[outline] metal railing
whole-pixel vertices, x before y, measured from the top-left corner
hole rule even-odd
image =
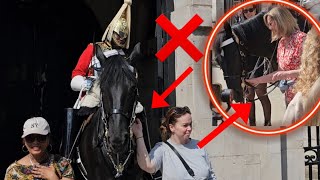
[[[319,130],[319,126],[308,126],[308,146],[306,147],[304,147],[305,155],[305,164],[307,172],[306,176],[310,179],[309,180],[317,179],[319,180],[320,178],[320,163],[319,159],[320,155],[320,143]],[[314,138],[312,131],[316,130],[316,135]]]

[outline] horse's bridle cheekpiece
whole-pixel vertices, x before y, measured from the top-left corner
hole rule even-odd
[[[123,172],[127,163],[131,156],[134,152],[133,144],[134,140],[133,135],[131,128],[133,124],[135,121],[136,116],[135,111],[136,108],[138,103],[138,99],[139,95],[137,85],[134,90],[134,101],[131,115],[127,112],[124,111],[120,108],[114,108],[110,110],[111,111],[106,113],[103,103],[102,98],[102,93],[101,96],[100,103],[99,107],[101,114],[100,118],[104,124],[104,130],[103,137],[98,137],[99,141],[98,139],[100,145],[103,156],[107,163],[111,162],[113,166],[116,171],[116,173],[114,177],[117,178],[123,175]],[[117,114],[123,116],[130,121],[128,128],[130,129],[130,133],[129,148],[128,154],[124,162],[122,163],[120,162],[119,153],[111,152],[113,151],[109,148],[110,146],[107,140],[108,132],[108,121],[111,116]],[[85,179],[87,179],[87,172],[81,160],[79,148],[77,146],[77,153],[78,157],[77,162],[80,169],[80,171]],[[128,70],[129,68],[131,72],[135,74],[137,72],[136,71],[132,66],[128,65]],[[116,161],[113,159],[112,154],[116,155],[117,158]],[[137,78],[136,75],[135,78]]]
[[[134,103],[131,115],[130,117],[128,112],[125,112],[121,109],[113,108],[110,113],[105,113],[105,111],[102,100],[101,98],[101,103],[100,107],[101,111],[101,119],[102,119],[104,123],[105,131],[102,143],[103,148],[101,148],[104,157],[109,157],[110,160],[112,164],[116,171],[115,179],[116,178],[122,176],[125,166],[130,158],[134,151],[132,147],[133,141],[133,136],[131,128],[133,124],[135,121],[136,116],[135,111],[137,104],[138,90],[137,88],[133,91],[135,92]],[[130,123],[128,127],[130,130],[130,134],[129,149],[128,154],[124,162],[120,164],[119,158],[119,154],[113,152],[107,147],[111,147],[110,146],[106,140],[107,139],[108,131],[108,127],[107,122],[110,117],[115,114],[119,114],[130,120]],[[116,164],[111,154],[115,154],[117,155],[117,159]]]
[[[221,52],[220,56],[224,57],[224,52],[222,48],[231,44],[235,42],[236,43],[238,44],[240,56],[242,62],[245,62],[248,55],[248,52],[246,44],[232,31],[232,37],[225,40],[220,44]],[[245,89],[245,86],[249,86],[255,88],[257,88],[245,82],[246,75],[245,77],[246,71],[245,73],[243,69],[243,73],[238,75],[228,76],[230,75],[225,75],[224,78],[234,79],[237,78],[241,78],[242,80],[242,89]],[[266,88],[268,88],[274,86],[270,91],[265,94],[266,95],[267,95],[273,91],[277,86],[279,82],[277,81],[273,83]],[[248,73],[254,73],[256,69],[257,69],[262,65],[265,63],[262,63],[256,67],[250,72]],[[273,51],[271,59],[269,62],[270,63],[274,56],[276,51],[276,47]],[[251,101],[255,101],[259,99],[258,97]],[[270,66],[269,64],[268,68]],[[244,90],[243,92],[245,92]]]

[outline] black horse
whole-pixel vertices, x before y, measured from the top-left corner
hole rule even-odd
[[[244,102],[243,89],[242,85],[243,79],[250,75],[247,74],[255,70],[247,67],[258,67],[263,65],[263,58],[261,62],[256,63],[257,58],[250,58],[251,55],[261,57],[265,57],[269,59],[271,63],[266,63],[267,68],[270,72],[278,67],[275,60],[276,56],[276,42],[271,43],[271,32],[264,23],[263,17],[266,12],[261,12],[254,17],[231,27],[227,21],[224,25],[224,30],[218,33],[213,46],[217,61],[223,70],[225,80],[229,89],[233,89],[234,93],[234,100],[237,102]],[[260,101],[264,107],[265,116],[271,112],[271,107],[267,105],[267,101]],[[250,116],[250,125],[255,125],[255,122],[251,122],[251,120],[256,118]],[[266,126],[271,122],[265,122]],[[259,100],[263,100],[262,96]]]
[[[140,179],[142,172],[134,161],[135,157],[135,145],[130,128],[135,119],[135,114],[134,110],[136,106],[138,95],[138,91],[136,75],[134,69],[123,56],[119,55],[109,57],[108,59],[102,58],[102,59],[97,55],[102,65],[99,85],[100,85],[102,97],[102,101],[101,105],[93,115],[87,126],[85,128],[81,138],[78,151],[83,165],[82,172],[87,173],[87,179],[91,180],[122,179]]]

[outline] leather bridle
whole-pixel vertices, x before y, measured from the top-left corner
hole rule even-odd
[[[116,172],[115,178],[117,178],[121,176],[129,159],[133,153],[134,152],[133,143],[133,135],[131,129],[131,127],[135,121],[136,117],[135,111],[138,101],[137,102],[138,94],[138,88],[135,88],[134,91],[135,92],[134,103],[131,115],[129,115],[129,112],[125,112],[120,108],[115,108],[111,109],[111,111],[105,114],[105,110],[102,99],[101,100],[100,110],[101,112],[101,120],[103,121],[105,130],[104,135],[102,138],[102,145],[101,149],[103,154],[106,161],[110,160]],[[108,122],[109,118],[114,115],[119,115],[124,116],[127,120],[131,120],[129,124],[128,129],[130,129],[130,134],[129,147],[128,154],[124,162],[122,163],[120,162],[119,157],[119,153],[113,152],[110,147],[112,146],[107,142],[108,128]],[[113,158],[112,154],[116,155],[117,157],[116,162]]]
[[[231,44],[232,43],[236,42],[238,44],[240,56],[243,64],[246,60],[246,58],[248,55],[249,54],[247,49],[248,49],[245,45],[245,43],[237,37],[237,36],[232,30],[232,37],[226,40],[221,43],[220,48],[222,48]],[[244,85],[245,84],[247,86],[243,86],[244,90],[243,92],[245,93],[245,87],[248,86],[253,87],[251,88],[257,89],[257,88],[247,83],[246,82],[245,80],[247,79],[245,70],[244,69],[242,74],[229,76],[230,75],[224,75],[224,78],[227,78],[232,79],[241,78]],[[265,88],[267,89],[273,86],[274,86],[272,89],[262,96],[266,96],[269,94],[278,86],[279,82],[278,80],[267,87]],[[275,54],[277,45],[276,47],[275,45],[275,50],[274,48],[271,58],[272,59],[268,62],[271,64],[271,60],[272,60]],[[220,54],[223,58],[224,54],[223,49]],[[257,68],[255,68],[249,73],[254,73]],[[252,100],[251,101],[251,102],[259,99],[259,97]],[[259,67],[264,63],[262,63],[257,67]],[[268,65],[268,67],[269,68],[270,65]],[[268,70],[267,68],[267,72]]]

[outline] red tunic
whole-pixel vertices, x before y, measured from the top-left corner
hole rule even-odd
[[[286,38],[282,38],[280,39],[277,51],[277,58],[278,64],[280,69],[286,71],[291,70],[295,70],[299,69],[301,62],[302,46],[306,35],[305,33],[300,31],[295,31],[290,37]],[[286,102],[289,103],[293,98],[295,94],[294,94],[292,90],[292,86],[290,86],[288,90],[285,93]],[[291,79],[286,79],[289,80]]]
[[[94,75],[88,72],[90,62],[93,56],[93,45],[94,44],[90,43],[83,52],[79,58],[79,59],[75,68],[72,72],[72,78],[73,78],[78,75],[83,76],[85,76],[89,73],[88,76]]]

